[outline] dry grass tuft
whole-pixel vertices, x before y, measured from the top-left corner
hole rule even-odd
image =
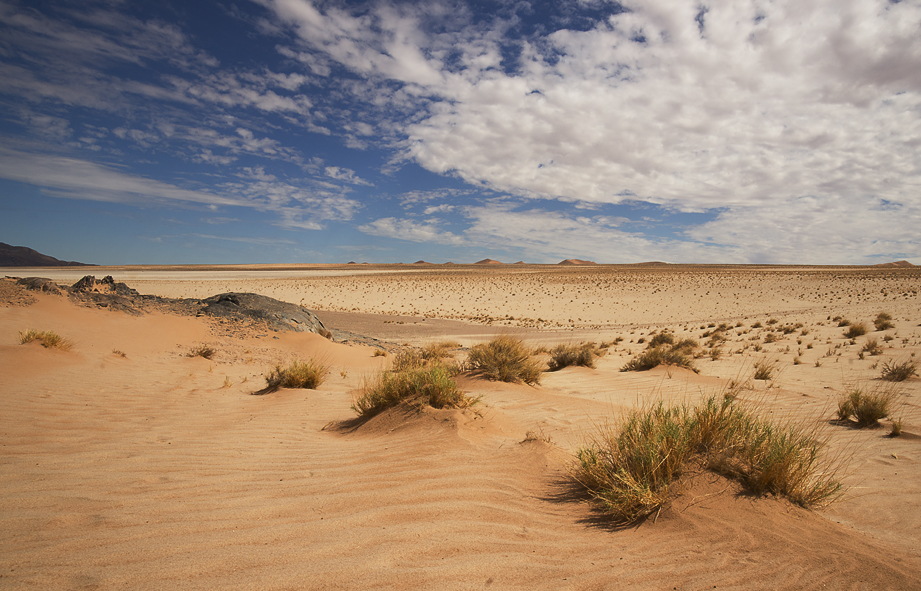
[[[361,417],[369,418],[389,408],[404,404],[420,407],[426,405],[436,408],[466,408],[478,402],[479,398],[470,397],[459,390],[451,374],[450,369],[440,364],[434,364],[426,367],[416,367],[397,372],[383,372],[371,383],[365,386],[354,400],[351,408]]]
[[[591,368],[595,368],[595,359],[598,355],[592,344],[588,343],[580,345],[568,345],[562,344],[555,347],[550,352],[551,358],[548,364],[548,371],[557,371],[566,367],[573,366],[581,366]]]
[[[51,331],[39,331],[32,329],[23,332],[19,332],[20,344],[26,344],[37,340],[44,348],[56,348],[65,351],[69,350],[74,346],[72,342]]]
[[[882,354],[883,350],[882,346],[878,343],[877,339],[873,338],[868,338],[861,351],[868,353],[872,356],[877,356]]]
[[[203,344],[198,346],[191,349],[186,355],[188,357],[194,357],[198,356],[209,360],[212,359],[216,352],[216,350],[209,345]]]
[[[661,365],[672,365],[686,368],[698,373],[700,372],[693,364],[691,357],[687,354],[685,349],[673,345],[672,347],[664,347],[664,346],[649,348],[629,361],[619,370],[623,372],[630,371],[644,371],[652,369]]]
[[[754,365],[754,373],[753,378],[756,380],[763,380],[767,381],[772,379],[778,367],[779,363],[777,360],[763,359],[758,361]]]
[[[889,417],[898,393],[897,389],[891,386],[878,386],[868,390],[866,387],[856,386],[852,387],[841,396],[838,403],[837,415],[840,422],[852,422],[858,428],[877,427],[880,419]]]
[[[306,362],[294,361],[285,368],[279,363],[269,373],[266,377],[267,387],[252,394],[259,395],[274,392],[281,388],[292,388],[315,389],[322,384],[329,372],[328,366],[311,359]]]
[[[877,331],[882,331],[894,328],[896,326],[892,323],[892,319],[891,315],[886,312],[880,312],[874,320],[874,326]]]
[[[842,495],[843,488],[836,478],[836,466],[823,454],[824,443],[813,431],[791,423],[781,425],[769,422],[740,407],[729,397],[712,397],[695,407],[682,406],[666,407],[661,402],[650,408],[631,412],[617,429],[607,426],[600,427],[587,445],[578,450],[571,471],[572,477],[588,491],[614,520],[621,523],[635,522],[659,510],[674,494],[675,483],[690,466],[704,466],[739,480],[754,492],[781,495],[804,507],[825,505]]]
[[[865,335],[868,329],[864,323],[857,323],[849,325],[848,330],[843,334],[847,338],[854,339],[854,338]]]
[[[892,382],[899,382],[904,381],[917,374],[917,362],[909,359],[904,361],[898,362],[893,360],[884,362],[881,374],[881,379]]]
[[[509,382],[522,382],[528,384],[539,384],[541,373],[540,364],[532,358],[532,352],[521,339],[508,336],[499,336],[488,342],[475,345],[468,354],[467,365],[472,372],[491,380]]]

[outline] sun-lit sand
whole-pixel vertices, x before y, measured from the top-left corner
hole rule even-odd
[[[173,297],[205,297],[228,291],[253,292],[312,308],[329,328],[382,340],[390,350],[450,339],[466,347],[498,334],[515,334],[536,345],[616,341],[593,369],[571,368],[546,374],[537,388],[460,376],[462,389],[483,399],[475,411],[429,411],[409,416],[383,415],[352,431],[333,427],[354,415],[350,407],[355,390],[391,361],[369,346],[335,343],[315,334],[249,331],[233,336],[217,320],[150,313],[141,316],[76,306],[61,295],[25,294],[4,280],[0,295],[0,589],[754,589],[921,589],[921,378],[903,381],[896,411],[904,435],[890,439],[888,419],[877,429],[858,430],[832,424],[837,396],[853,383],[873,383],[885,361],[917,358],[921,348],[921,269],[649,266],[312,266],[297,267],[0,269],[4,275],[44,276],[69,285],[85,274],[114,276],[142,293]],[[692,401],[724,389],[731,380],[746,382],[741,398],[771,415],[820,425],[833,453],[847,460],[845,499],[811,512],[780,499],[751,497],[727,481],[704,473],[688,481],[684,494],[654,522],[617,530],[591,506],[567,494],[566,463],[592,426],[651,400]],[[618,371],[662,329],[705,345],[695,363],[701,373],[663,367],[647,372]],[[317,390],[283,390],[251,397],[275,362],[314,357],[330,366],[329,379]],[[19,342],[20,330],[52,330],[75,343],[69,352]],[[772,381],[748,380],[759,359],[778,362]],[[870,332],[850,342],[836,317],[867,324]],[[873,319],[882,310],[892,315],[895,329],[874,332]],[[203,343],[217,350],[212,360],[186,354]],[[728,325],[725,343],[706,346],[720,323]],[[860,352],[869,338],[884,347],[880,356]],[[522,442],[530,430],[552,440]]]

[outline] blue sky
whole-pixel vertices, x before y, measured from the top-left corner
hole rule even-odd
[[[306,0],[0,0],[0,241],[30,247],[62,259],[106,264],[474,261],[484,258],[552,264],[568,257],[610,262],[870,264],[902,259],[921,261],[921,0],[741,0],[730,2],[572,0],[568,2],[313,2]]]

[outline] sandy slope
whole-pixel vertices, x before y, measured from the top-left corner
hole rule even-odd
[[[885,430],[857,431],[828,426],[832,447],[852,456],[847,482],[856,487],[843,502],[813,513],[779,500],[750,498],[727,482],[702,473],[690,481],[684,495],[653,524],[614,531],[566,485],[564,462],[594,421],[651,399],[694,400],[749,372],[753,361],[769,356],[783,362],[780,377],[772,383],[753,382],[742,398],[760,402],[765,412],[826,423],[831,404],[846,382],[878,376],[874,358],[858,359],[859,345],[848,345],[821,305],[782,316],[778,324],[800,322],[805,326],[773,343],[762,345],[766,330],[749,327],[777,302],[739,311],[748,318],[732,335],[720,360],[698,359],[701,374],[663,368],[639,374],[617,371],[648,335],[647,325],[603,329],[624,338],[594,369],[572,368],[546,375],[540,388],[461,378],[463,388],[484,398],[477,412],[433,411],[417,415],[388,414],[355,429],[342,428],[355,387],[387,362],[370,348],[335,344],[315,335],[275,334],[229,340],[202,319],[149,315],[140,317],[75,307],[59,296],[37,295],[33,305],[0,305],[0,589],[318,589],[337,588],[466,589],[641,589],[766,588],[921,589],[921,414],[918,410],[919,380],[906,383],[901,410],[909,437],[886,439]],[[902,296],[881,302],[876,294],[834,302],[836,313],[866,320],[883,303],[897,319],[897,338],[887,344],[887,359],[918,352],[919,300]],[[279,359],[322,357],[332,369],[328,380],[318,391],[284,390],[259,398],[248,394],[263,385],[261,373]],[[410,321],[357,315],[350,322],[397,340],[482,339],[491,328],[444,322],[435,331]],[[68,353],[18,343],[17,332],[29,328],[54,330],[76,342]],[[193,345],[208,342],[219,351],[212,361],[184,356]],[[537,341],[578,339],[581,333],[523,333]],[[697,338],[703,333],[696,317],[671,328]],[[866,285],[839,280],[838,291],[862,293]],[[522,441],[527,431],[540,431],[553,441]],[[665,308],[652,315],[665,325]],[[803,363],[791,363],[798,347]]]

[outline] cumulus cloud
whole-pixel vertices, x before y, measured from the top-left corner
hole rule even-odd
[[[354,170],[346,168],[331,166],[327,166],[325,169],[326,176],[338,180],[351,184],[369,186],[373,186],[373,184],[359,177]]]
[[[389,217],[379,219],[372,222],[358,227],[360,231],[368,235],[399,239],[414,242],[432,243],[458,246],[466,244],[466,240],[462,237],[439,228],[437,224],[430,221],[426,222],[418,222],[413,220],[399,219]]]

